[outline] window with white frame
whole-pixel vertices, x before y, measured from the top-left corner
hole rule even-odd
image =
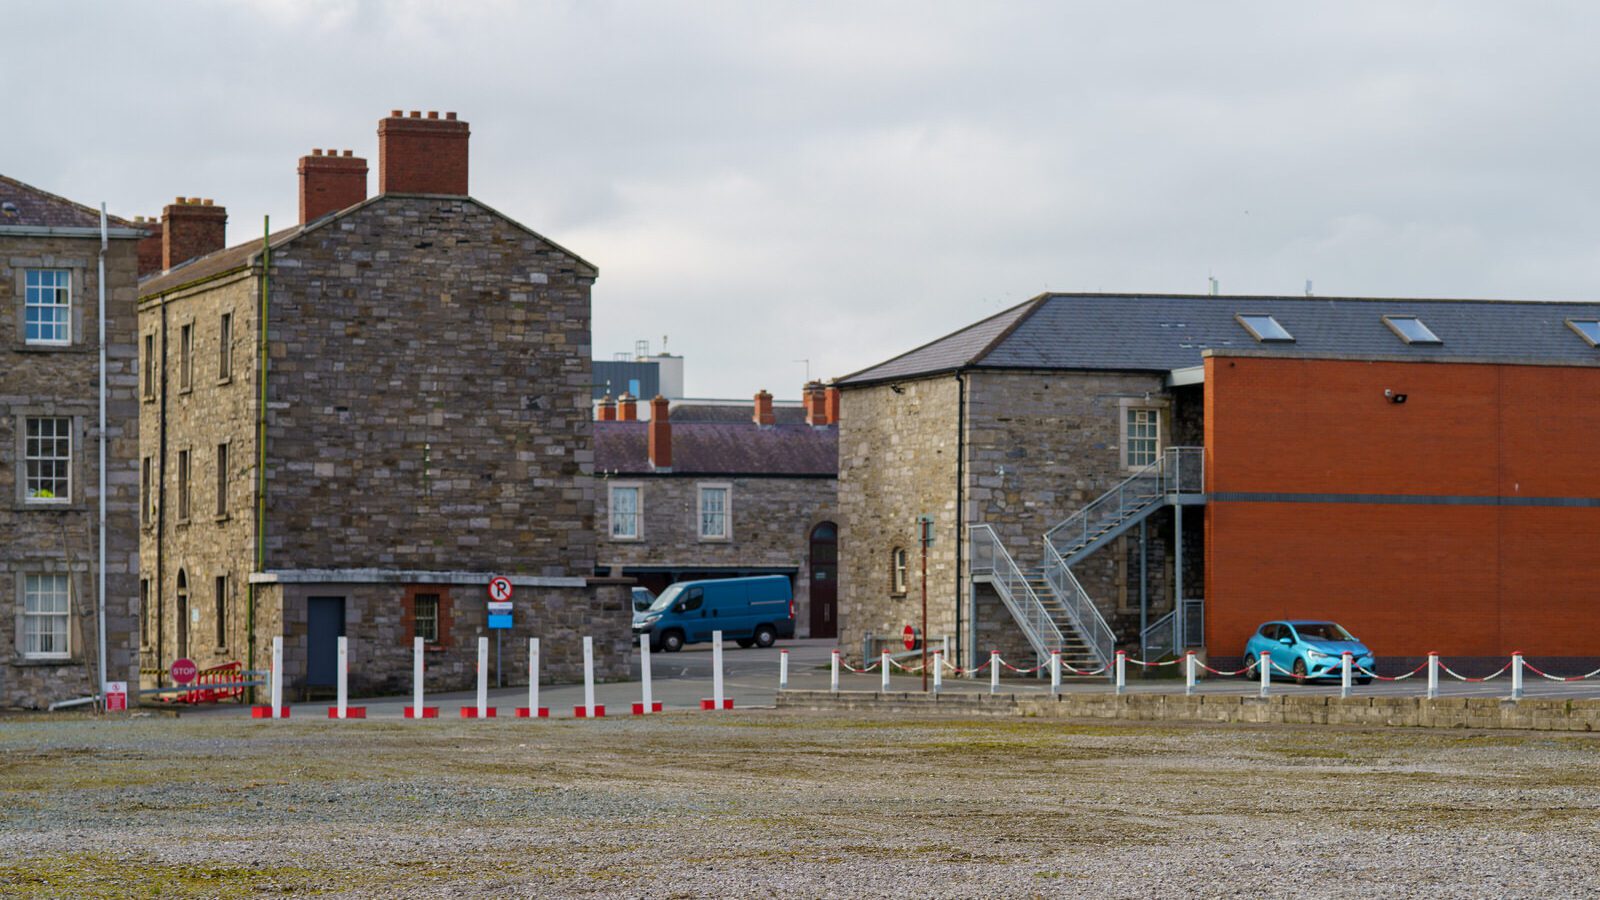
[[[626,540],[639,539],[641,530],[640,487],[636,486],[613,485],[610,489],[609,497],[610,534],[613,539]]]
[[[65,503],[71,500],[72,440],[72,419],[68,417],[26,417],[25,422],[24,457],[25,463],[25,497],[28,503]]]
[[[1160,409],[1130,407],[1125,410],[1125,465],[1129,468],[1139,468],[1153,464],[1159,455],[1160,433]]]
[[[701,485],[699,489],[699,537],[703,540],[726,540],[729,536],[729,504],[730,488],[725,485]]]
[[[45,269],[30,269],[25,272],[25,308],[24,312],[25,344],[63,346],[71,344],[71,270]]]
[[[32,659],[66,659],[69,655],[69,613],[70,593],[69,576],[62,574],[29,574],[24,576],[23,643],[23,656]]]
[[[891,593],[901,596],[907,592],[908,576],[908,557],[907,550],[903,547],[895,547],[891,552]]]

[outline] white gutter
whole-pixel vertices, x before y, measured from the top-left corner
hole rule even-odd
[[[1174,387],[1204,384],[1204,365],[1172,369],[1166,377],[1166,387]]]
[[[98,260],[99,409],[98,512],[97,612],[98,622],[98,693],[103,692],[107,680],[106,591],[107,525],[107,373],[106,272],[105,258],[109,241],[106,205],[102,202],[100,217],[100,231],[101,243]]]

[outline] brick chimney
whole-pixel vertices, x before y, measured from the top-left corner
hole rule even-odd
[[[815,381],[806,384],[803,389],[804,406],[807,424],[814,426],[825,426],[830,424],[826,406],[826,392],[821,382]]]
[[[366,159],[353,156],[352,150],[344,150],[342,157],[337,151],[315,148],[310,155],[301,157],[298,164],[299,186],[299,212],[301,224],[309,223],[329,213],[341,210],[365,200],[368,168]]]
[[[669,401],[658,393],[650,402],[651,416],[648,425],[648,455],[653,468],[659,471],[670,471],[672,466],[672,446]]]
[[[617,418],[617,410],[615,401],[608,392],[602,398],[599,403],[597,417],[599,421],[615,421]]]
[[[143,229],[145,234],[140,240],[137,246],[137,277],[142,278],[163,269],[163,226],[158,217],[135,216],[134,221],[135,226]]]
[[[618,421],[630,422],[637,421],[637,398],[625,391],[618,399]]]
[[[829,424],[839,425],[841,417],[841,393],[838,387],[828,385],[825,391],[825,407]]]
[[[457,120],[455,112],[446,112],[442,120],[437,111],[429,111],[425,119],[420,111],[412,111],[404,117],[400,110],[393,110],[389,117],[380,120],[378,127],[379,151],[379,194],[402,193],[460,195],[468,195],[468,123]]]
[[[773,409],[773,399],[771,394],[763,388],[754,397],[753,421],[759,426],[765,427],[775,425],[775,415]]]
[[[162,269],[169,269],[186,261],[226,248],[225,230],[227,218],[225,207],[214,205],[211,199],[177,197],[173,205],[169,205],[163,210],[162,253]]]

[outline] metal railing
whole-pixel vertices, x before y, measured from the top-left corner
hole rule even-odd
[[[1178,632],[1178,618],[1175,611],[1168,613],[1147,626],[1141,633],[1141,646],[1143,655],[1146,660],[1158,660],[1168,656],[1175,656],[1181,638]]]
[[[1046,581],[1056,598],[1061,603],[1078,634],[1093,653],[1100,664],[1109,666],[1115,653],[1116,637],[1093,601],[1073,574],[1063,558],[1050,543],[1046,540],[1044,575]]]
[[[990,579],[1002,601],[1014,617],[1041,659],[1048,659],[1051,652],[1061,649],[1065,642],[1059,627],[1027,581],[1026,575],[1016,564],[990,525],[975,525],[970,528],[971,573],[974,578],[985,577]]]
[[[1067,558],[1090,545],[1139,513],[1163,501],[1167,495],[1200,493],[1204,492],[1204,457],[1202,447],[1168,447],[1156,461],[1139,470],[1048,531],[1045,536],[1046,543]]]

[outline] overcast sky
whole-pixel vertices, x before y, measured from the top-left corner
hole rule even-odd
[[[877,362],[1043,291],[1204,292],[1212,275],[1225,293],[1317,294],[1591,299],[1600,297],[1596,168],[1600,163],[1600,5],[1589,3],[1040,3],[585,3],[243,1],[180,3],[6,3],[0,70],[9,116],[0,141],[0,172],[124,216],[157,214],[176,195],[211,197],[228,207],[230,244],[258,235],[264,213],[279,227],[296,220],[296,159],[314,147],[350,148],[376,165],[376,121],[392,108],[455,111],[472,125],[471,194],[599,265],[593,308],[596,357],[609,358],[641,337],[685,355],[690,395],[746,397],[761,387],[795,398],[805,375],[836,377]]]

